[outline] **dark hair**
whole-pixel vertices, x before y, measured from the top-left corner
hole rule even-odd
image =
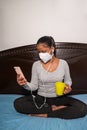
[[[49,47],[51,48],[52,47],[56,48],[55,47],[55,42],[53,38],[54,37],[48,36],[44,36],[42,37],[37,41],[37,45],[41,43],[41,44],[45,44]]]

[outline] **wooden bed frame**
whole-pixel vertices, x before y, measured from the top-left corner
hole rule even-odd
[[[24,74],[28,81],[30,81],[31,77],[31,70],[33,62],[39,59],[37,50],[36,49],[36,45],[34,44],[32,45],[28,45],[15,48],[10,49],[3,51],[0,52],[0,93],[3,94],[22,94],[26,95],[31,93],[30,92],[19,86],[16,81],[16,74],[13,68],[15,66],[20,66],[22,69],[24,73]],[[60,42],[56,42],[56,56],[59,58],[64,59],[68,62],[70,69],[71,76],[73,84],[72,85],[73,90],[72,90],[71,94],[87,94],[87,44],[81,43],[72,43]]]

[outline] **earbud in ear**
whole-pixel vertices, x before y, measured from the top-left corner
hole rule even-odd
[[[52,49],[53,54],[54,52],[54,50]]]
[[[51,47],[51,52],[53,55],[54,51],[54,47]]]

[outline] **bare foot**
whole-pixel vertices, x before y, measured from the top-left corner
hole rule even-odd
[[[52,111],[54,111],[62,109],[66,107],[68,106],[62,106],[64,105],[60,106],[52,105]]]
[[[52,105],[52,111],[54,111],[62,109],[66,107],[68,106],[62,106],[64,105],[60,106]],[[46,119],[47,115],[48,114],[29,114],[30,116],[41,117],[45,117]]]
[[[46,119],[47,115],[48,114],[29,114],[32,116],[41,117],[45,117]]]

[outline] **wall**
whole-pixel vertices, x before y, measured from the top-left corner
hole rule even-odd
[[[55,41],[60,42],[58,41],[71,42],[80,42],[87,43],[87,0],[0,0],[0,50],[4,50],[6,49],[15,47],[30,44],[35,44],[39,37],[46,35],[50,35],[54,37]]]

